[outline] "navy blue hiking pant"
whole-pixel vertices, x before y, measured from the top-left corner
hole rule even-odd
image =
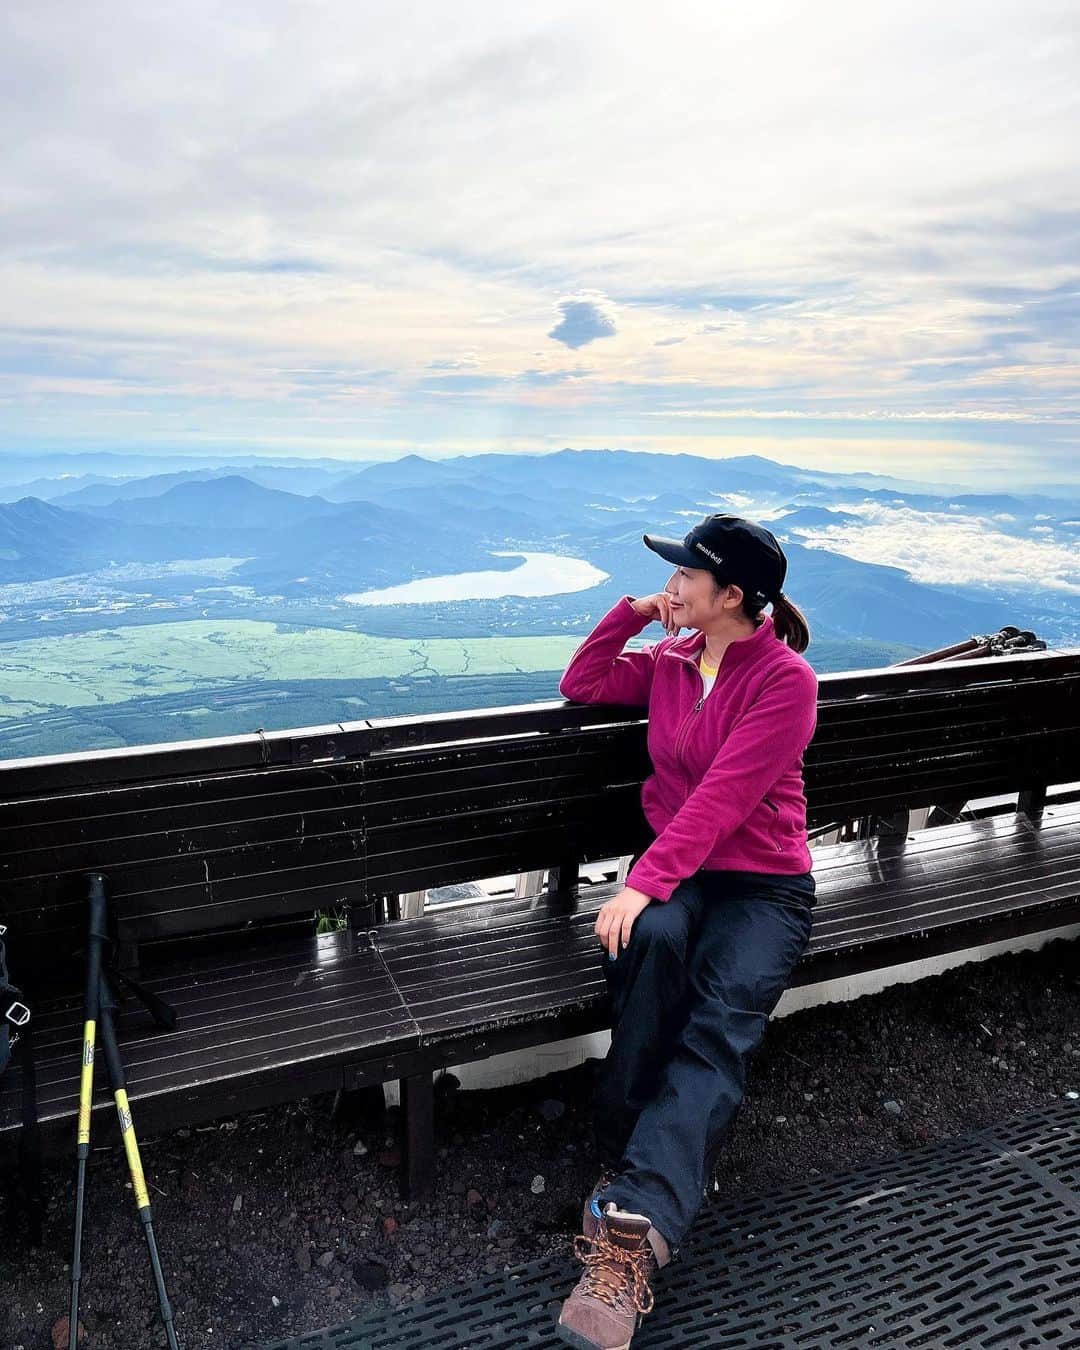
[[[743,1096],[749,1059],[761,1043],[769,1019],[807,945],[812,925],[815,885],[811,873],[792,876],[702,870],[680,884],[667,902],[653,900],[636,920],[629,943],[612,962],[605,949],[601,955],[609,988],[613,1023],[612,1045],[600,1071],[594,1099],[596,1142],[601,1161],[621,1174],[604,1192],[600,1203],[647,1215],[674,1251],[683,1240],[701,1205],[708,1176]]]

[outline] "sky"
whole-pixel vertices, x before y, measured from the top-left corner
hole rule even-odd
[[[0,211],[0,451],[158,448],[381,457],[614,446],[713,455],[757,453],[810,467],[1019,488],[1080,481],[1080,12],[1074,0],[759,1],[508,5],[499,0],[185,4],[39,1],[0,12],[0,123],[5,162]]]

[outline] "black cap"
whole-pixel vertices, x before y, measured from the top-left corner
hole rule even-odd
[[[774,602],[781,593],[787,570],[787,559],[779,543],[770,531],[751,521],[728,514],[713,514],[694,526],[681,541],[645,534],[644,543],[666,561],[679,566],[709,570],[722,582],[739,586],[751,601],[761,603]]]

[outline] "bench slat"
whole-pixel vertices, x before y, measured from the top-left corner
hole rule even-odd
[[[341,1065],[416,1048],[417,1032],[376,953],[351,939],[351,934],[337,934],[284,946],[254,962],[246,975],[235,961],[224,965],[217,980],[207,960],[194,982],[183,970],[149,975],[145,983],[173,1003],[178,1015],[177,1032],[158,1031],[144,1010],[133,1002],[121,1011],[117,1025],[133,1102],[184,1088],[197,1089],[224,1079],[282,1073],[289,1065],[319,1059]],[[82,1011],[77,1000],[68,998],[36,1010],[40,1031],[37,1040],[39,1100],[43,1122],[71,1116],[77,1107]],[[0,1126],[11,1127],[19,1102],[16,1073],[0,1079]],[[103,1075],[99,1075],[99,1099],[107,1100]]]

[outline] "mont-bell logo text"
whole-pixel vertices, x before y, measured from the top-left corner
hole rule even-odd
[[[711,559],[715,564],[720,565],[724,559],[699,541],[695,541],[694,547],[699,551]]]

